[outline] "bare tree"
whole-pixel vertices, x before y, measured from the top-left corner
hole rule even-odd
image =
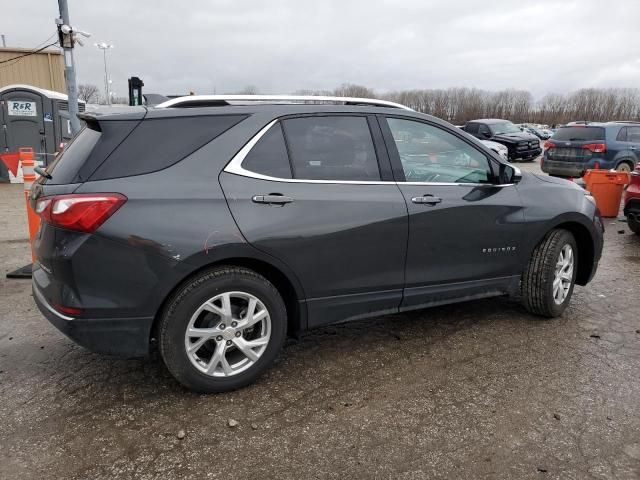
[[[78,95],[79,99],[84,101],[87,103],[98,103],[100,94],[99,89],[96,85],[90,84],[79,84],[78,87]]]
[[[129,103],[129,99],[125,97],[118,96],[114,96],[113,98],[112,96],[111,102],[112,104],[123,105],[128,105]]]
[[[376,95],[373,90],[363,86],[352,84],[342,84],[341,86],[334,89],[334,95],[339,96],[347,97],[368,98],[376,98]]]
[[[248,85],[244,87],[244,88],[237,92],[237,94],[246,95],[255,95],[259,93],[259,92],[258,88],[254,85]]]
[[[632,88],[582,89],[566,94],[549,93],[536,102],[529,91],[511,89],[496,91],[489,91],[472,88],[422,89],[396,91],[382,95],[367,87],[359,85],[344,84],[332,90],[334,95],[373,98],[379,98],[400,103],[420,112],[427,113],[459,125],[473,119],[484,118],[503,118],[519,123],[561,124],[576,120],[604,121],[619,120],[640,120],[640,89]],[[298,90],[298,94],[314,95],[330,93],[322,90]]]

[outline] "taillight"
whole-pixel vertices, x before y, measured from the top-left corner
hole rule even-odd
[[[587,149],[595,153],[602,153],[606,152],[606,144],[604,143],[589,143],[591,144],[586,144],[582,146],[583,149]]]
[[[124,195],[117,193],[75,194],[44,197],[37,200],[35,206],[35,212],[46,222],[58,227],[88,233],[92,233],[98,228],[125,203],[127,199]]]
[[[543,148],[546,150],[551,149],[556,147],[556,144],[553,142],[548,140],[544,142]]]

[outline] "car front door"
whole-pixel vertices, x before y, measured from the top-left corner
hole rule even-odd
[[[305,291],[309,327],[386,312],[397,312],[402,299],[408,223],[405,201],[392,178],[389,162],[376,118],[363,115],[339,115],[335,114],[291,117],[274,121],[261,130],[234,158],[220,176],[220,181],[232,213],[243,235],[255,247],[287,264],[298,276]]]
[[[508,291],[517,285],[520,272],[519,250],[522,240],[523,209],[515,185],[500,185],[495,180],[499,163],[474,145],[461,134],[443,126],[412,118],[379,117],[396,179],[405,199],[409,214],[409,237],[406,268],[406,285],[402,308],[407,309],[442,303],[461,298],[478,298]]]

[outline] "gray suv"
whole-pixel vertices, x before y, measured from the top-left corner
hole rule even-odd
[[[326,97],[257,97],[193,96],[174,99],[151,109],[141,107],[119,114],[83,114],[86,126],[33,186],[30,202],[43,221],[34,243],[37,259],[33,271],[33,294],[40,311],[67,336],[93,351],[128,356],[144,355],[157,346],[170,372],[186,387],[203,392],[227,391],[253,382],[273,362],[287,336],[332,323],[499,295],[518,294],[529,312],[549,318],[563,314],[576,284],[586,285],[595,273],[602,249],[603,226],[592,198],[577,185],[557,178],[521,173],[473,137],[447,123],[396,104],[376,100]]]

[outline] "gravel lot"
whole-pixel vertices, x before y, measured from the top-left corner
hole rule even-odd
[[[546,321],[529,315],[514,301],[503,299],[480,301],[325,328],[312,332],[299,341],[290,341],[273,369],[255,385],[230,394],[204,396],[185,391],[169,375],[157,356],[145,359],[121,360],[92,354],[72,343],[41,317],[32,300],[29,280],[7,280],[3,274],[29,262],[22,185],[0,185],[0,419],[0,479],[48,478],[198,478],[485,478],[640,479],[640,240],[618,219],[608,219],[604,253],[598,274],[589,286],[576,288],[571,306],[561,319]],[[535,164],[518,164],[527,170],[537,169]]]

